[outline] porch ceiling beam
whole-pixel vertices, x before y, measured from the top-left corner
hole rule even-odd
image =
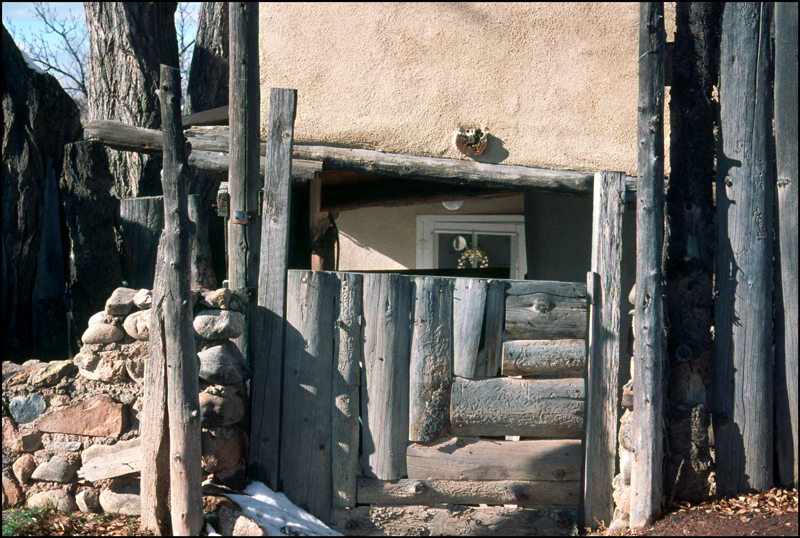
[[[312,178],[315,171],[324,170],[343,170],[391,176],[400,179],[434,181],[453,185],[522,191],[536,191],[589,196],[593,187],[593,174],[509,165],[483,163],[454,159],[425,157],[387,153],[372,150],[341,148],[324,146],[294,145],[293,150],[293,168],[295,177]],[[84,127],[85,138],[101,141],[113,149],[154,154],[160,154],[162,150],[160,131],[136,127],[112,120],[95,120]],[[219,173],[219,169],[226,166],[229,141],[227,130],[187,137],[193,148],[189,158],[190,164],[201,170],[207,170],[207,161],[214,164],[208,172]],[[636,189],[636,177],[627,176],[625,190],[632,194]],[[265,144],[261,142],[261,156],[265,155]]]

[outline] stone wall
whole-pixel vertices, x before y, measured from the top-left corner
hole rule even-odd
[[[3,507],[34,506],[50,501],[61,510],[139,514],[139,471],[90,483],[79,476],[79,469],[93,459],[139,445],[139,415],[142,408],[144,367],[147,354],[148,326],[151,304],[151,290],[117,288],[107,302],[105,310],[94,315],[82,337],[81,349],[74,359],[47,363],[29,361],[21,365],[10,362],[2,363],[2,471]],[[204,475],[204,490],[216,488],[244,489],[247,439],[243,424],[247,411],[247,382],[250,372],[246,361],[232,339],[240,335],[243,328],[246,297],[228,289],[210,290],[198,288],[193,290],[195,341],[200,367],[200,402],[202,413],[202,464]]]

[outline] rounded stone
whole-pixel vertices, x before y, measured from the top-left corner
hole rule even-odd
[[[26,484],[30,479],[32,474],[36,468],[36,463],[34,457],[30,454],[24,454],[13,463],[12,468],[14,475],[21,484]]]
[[[127,515],[140,515],[141,511],[141,501],[138,486],[129,486],[118,490],[106,489],[101,492],[99,496],[99,502],[104,511],[108,513],[115,513]]]
[[[34,471],[30,478],[36,480],[53,482],[68,483],[75,476],[76,469],[63,459],[57,456],[53,456],[48,462],[40,464]]]
[[[230,338],[235,338],[241,335],[244,327],[244,314],[230,310],[201,310],[194,319],[193,325],[195,330],[200,337],[207,340],[216,340]]]
[[[102,322],[106,315],[106,311],[101,311],[91,316],[88,322],[88,327],[90,327],[97,324]]]
[[[21,396],[12,398],[9,405],[9,410],[17,424],[22,424],[31,422],[44,412],[46,408],[46,403],[41,393],[37,392],[25,396]]]
[[[124,320],[123,327],[127,334],[136,340],[141,341],[147,341],[149,337],[150,310],[142,310],[131,314]]]
[[[78,507],[72,495],[60,489],[57,489],[34,494],[29,497],[27,503],[29,507],[43,507],[50,503],[56,510],[67,513],[71,513],[77,511]]]
[[[81,338],[82,344],[105,344],[117,342],[123,339],[125,334],[122,330],[115,326],[103,323],[97,323],[97,324],[90,326],[84,333]]]
[[[99,495],[97,491],[93,489],[86,489],[79,492],[76,496],[76,503],[81,512],[90,513],[99,513],[102,509],[99,500]]]

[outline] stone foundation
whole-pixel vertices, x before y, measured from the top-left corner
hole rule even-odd
[[[80,478],[77,471],[92,459],[139,445],[139,415],[142,409],[143,384],[151,301],[151,291],[117,288],[107,302],[105,310],[94,315],[82,337],[80,352],[71,360],[43,363],[33,360],[20,365],[10,362],[2,363],[2,465],[3,507],[31,506],[49,501],[63,510],[139,514],[139,472],[91,482]],[[195,341],[200,367],[200,402],[202,414],[202,465],[206,487],[215,484],[236,490],[244,489],[248,440],[242,423],[247,414],[249,367],[233,340],[243,332],[246,297],[229,289],[211,290],[193,288]]]

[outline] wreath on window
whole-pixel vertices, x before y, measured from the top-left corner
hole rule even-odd
[[[468,261],[471,266],[476,265],[481,268],[487,268],[489,264],[489,259],[485,252],[480,247],[470,247],[463,252],[459,258],[457,267],[460,269],[466,268]]]

